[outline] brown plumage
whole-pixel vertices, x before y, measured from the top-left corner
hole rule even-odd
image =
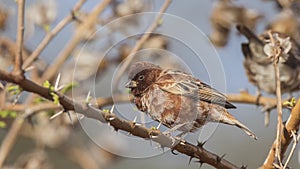
[[[157,121],[170,128],[176,128],[179,126],[178,130],[186,132],[192,132],[199,128],[208,122],[219,122],[231,125],[235,125],[243,130],[250,136],[256,139],[255,134],[244,125],[234,118],[225,108],[235,108],[235,106],[228,102],[226,97],[222,94],[208,85],[195,78],[191,75],[180,71],[168,70],[163,70],[158,66],[148,62],[137,62],[130,67],[129,74],[129,83],[125,86],[131,89],[131,92],[134,96],[134,101],[138,109],[150,115],[152,119]]]
[[[266,32],[259,36],[257,36],[249,29],[243,25],[238,25],[236,29],[248,39],[248,43],[242,43],[241,47],[245,58],[244,65],[249,81],[255,85],[259,89],[271,94],[276,94],[276,88],[274,68],[272,60],[268,58],[264,51],[264,47],[269,40],[269,36]],[[280,58],[278,65],[280,70],[281,89],[283,93],[290,93],[296,90],[299,90],[300,84],[300,49],[298,44],[291,38],[290,39],[292,45],[291,49],[285,56]],[[288,36],[278,33],[279,37],[285,38]]]

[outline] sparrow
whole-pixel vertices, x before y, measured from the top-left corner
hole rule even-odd
[[[139,110],[146,113],[154,120],[164,125],[172,130],[173,129],[186,133],[195,131],[204,125],[209,122],[220,122],[225,124],[237,126],[250,136],[256,139],[255,134],[247,127],[232,116],[226,109],[237,108],[227,100],[226,96],[219,92],[215,89],[204,83],[190,74],[181,71],[169,69],[163,69],[160,67],[149,62],[136,62],[129,68],[129,81],[126,86],[134,96],[134,102]]]
[[[252,83],[257,87],[259,92],[262,91],[272,94],[276,94],[276,85],[274,69],[273,62],[266,53],[265,46],[270,42],[269,35],[270,34],[264,33],[257,37],[250,29],[243,25],[237,25],[237,30],[242,34],[248,39],[248,43],[241,43],[242,52],[245,58],[244,62],[244,66],[248,80]],[[271,35],[283,42],[289,41],[292,46],[285,47],[290,50],[283,51],[283,56],[279,58],[279,62],[278,64],[280,72],[281,89],[282,93],[291,93],[294,91],[299,90],[300,84],[300,50],[299,46],[293,38],[287,36],[281,33],[276,33],[276,32]]]

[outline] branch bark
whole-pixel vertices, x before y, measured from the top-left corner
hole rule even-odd
[[[20,80],[24,78],[24,72],[22,69],[23,60],[22,59],[23,44],[24,26],[24,16],[25,0],[18,0],[18,24],[17,41],[17,48],[15,58],[15,64],[13,72]]]
[[[282,160],[284,157],[284,155],[289,145],[293,139],[292,134],[293,131],[296,132],[299,130],[300,120],[300,100],[299,98],[295,106],[292,110],[290,115],[286,123],[283,128],[283,131],[281,137],[281,152],[280,156]],[[274,163],[275,158],[276,148],[277,141],[275,140],[272,146],[264,163],[263,164],[260,168],[261,169],[273,169],[274,167],[273,163]]]

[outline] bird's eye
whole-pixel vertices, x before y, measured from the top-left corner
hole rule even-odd
[[[138,80],[142,80],[146,77],[144,75],[140,75],[138,78]]]

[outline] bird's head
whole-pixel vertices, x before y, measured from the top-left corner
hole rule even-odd
[[[125,87],[130,88],[133,95],[139,95],[147,90],[149,86],[151,86],[155,81],[159,75],[161,71],[161,68],[158,66],[148,62],[137,62],[130,67],[129,74],[129,81],[126,85]]]

